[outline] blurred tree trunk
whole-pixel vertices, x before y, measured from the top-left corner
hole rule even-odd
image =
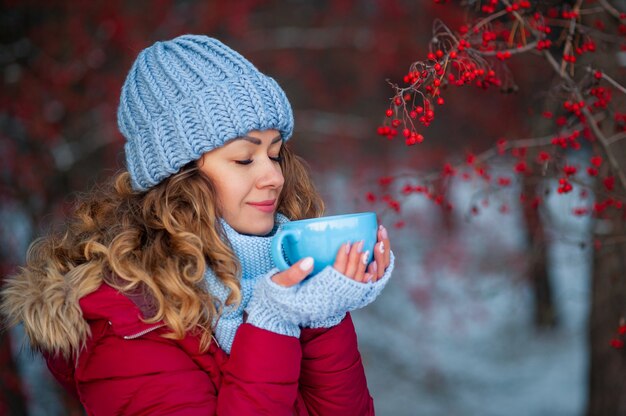
[[[522,192],[529,199],[524,205],[523,213],[527,232],[527,242],[529,253],[528,277],[533,290],[534,308],[533,315],[536,328],[543,329],[553,329],[558,323],[557,308],[554,297],[553,285],[549,275],[548,252],[548,244],[544,221],[548,221],[547,217],[542,219],[541,210],[548,210],[544,202],[537,206],[530,201],[539,196],[543,201],[544,180],[532,180],[522,176]],[[532,136],[538,137],[548,134],[553,130],[552,124],[546,117],[538,117],[533,121]],[[547,99],[542,103],[543,107],[553,112],[557,110],[557,104],[555,100]],[[549,87],[542,81],[538,79],[536,89]],[[557,79],[552,79],[551,84],[558,83]]]
[[[619,322],[619,318],[626,316],[626,244],[622,243],[598,248],[594,251],[591,312],[589,326],[590,363],[589,384],[589,398],[587,412],[588,416],[626,415],[626,349],[618,350],[610,346],[610,341],[615,335]]]
[[[590,349],[589,394],[587,412],[588,416],[626,415],[626,349],[614,349],[609,342],[616,336],[618,327],[626,317],[626,222],[624,218],[626,211],[619,210],[611,219],[600,219],[596,220],[594,233],[600,244],[596,246],[593,254],[591,307],[588,332]],[[612,145],[611,150],[620,165],[620,169],[624,172],[626,157],[626,144],[623,140]],[[595,191],[596,199],[600,199],[603,191],[602,184],[598,183]],[[616,184],[616,192],[623,195],[626,191],[622,186]],[[615,133],[606,124],[603,128],[605,134]],[[625,99],[621,96],[620,105],[624,104]]]
[[[456,230],[455,216],[453,211],[448,205],[451,195],[451,190],[449,178],[448,178],[435,184],[434,193],[442,197],[443,199],[439,207],[440,208],[441,222],[442,228],[448,238],[453,235]]]
[[[19,374],[12,355],[10,335],[7,331],[0,331],[0,414],[5,415],[27,415],[25,398],[22,392]]]
[[[524,217],[527,228],[528,244],[530,254],[529,259],[528,275],[532,286],[534,297],[534,322],[537,328],[544,329],[551,329],[557,325],[557,316],[552,285],[548,271],[548,264],[547,253],[548,249],[544,227],[541,220],[539,208],[535,207],[530,202],[524,205]],[[537,182],[526,180],[523,181],[523,193],[533,199],[538,194]]]

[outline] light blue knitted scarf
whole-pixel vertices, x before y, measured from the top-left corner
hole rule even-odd
[[[221,222],[231,245],[240,262],[242,274],[241,279],[241,302],[236,308],[232,305],[224,306],[223,312],[215,324],[214,335],[220,346],[225,352],[229,353],[237,329],[243,322],[243,313],[252,295],[255,285],[260,278],[275,267],[270,254],[271,240],[280,226],[290,220],[282,214],[276,214],[274,229],[267,236],[257,236],[240,234],[223,220]],[[205,275],[209,292],[217,298],[223,306],[230,291],[215,275],[211,269],[207,268]]]

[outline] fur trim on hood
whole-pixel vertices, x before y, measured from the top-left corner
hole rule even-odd
[[[57,271],[50,268],[44,273],[38,273],[23,268],[15,275],[6,278],[1,292],[0,312],[10,326],[22,323],[31,345],[35,349],[45,353],[55,355],[60,354],[67,358],[78,353],[90,334],[89,326],[83,317],[83,313],[79,304],[80,297],[86,293],[80,294],[75,286],[71,284],[71,272],[64,276]],[[81,287],[81,292],[94,291],[98,287],[90,288]]]

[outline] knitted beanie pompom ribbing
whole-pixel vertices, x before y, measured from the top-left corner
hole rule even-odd
[[[159,42],[143,50],[135,61],[122,88],[118,112],[118,127],[126,139],[125,150],[127,167],[135,190],[145,191],[178,171],[189,162],[199,159],[204,153],[224,145],[227,141],[244,135],[253,130],[277,129],[285,141],[291,137],[294,123],[292,109],[284,92],[275,80],[259,72],[251,62],[218,40],[203,35],[184,35],[171,40]]]

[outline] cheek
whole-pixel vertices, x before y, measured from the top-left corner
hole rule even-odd
[[[215,182],[217,197],[223,207],[227,209],[231,209],[241,203],[247,193],[245,181],[241,178],[229,177],[231,178],[221,178],[221,180]]]

